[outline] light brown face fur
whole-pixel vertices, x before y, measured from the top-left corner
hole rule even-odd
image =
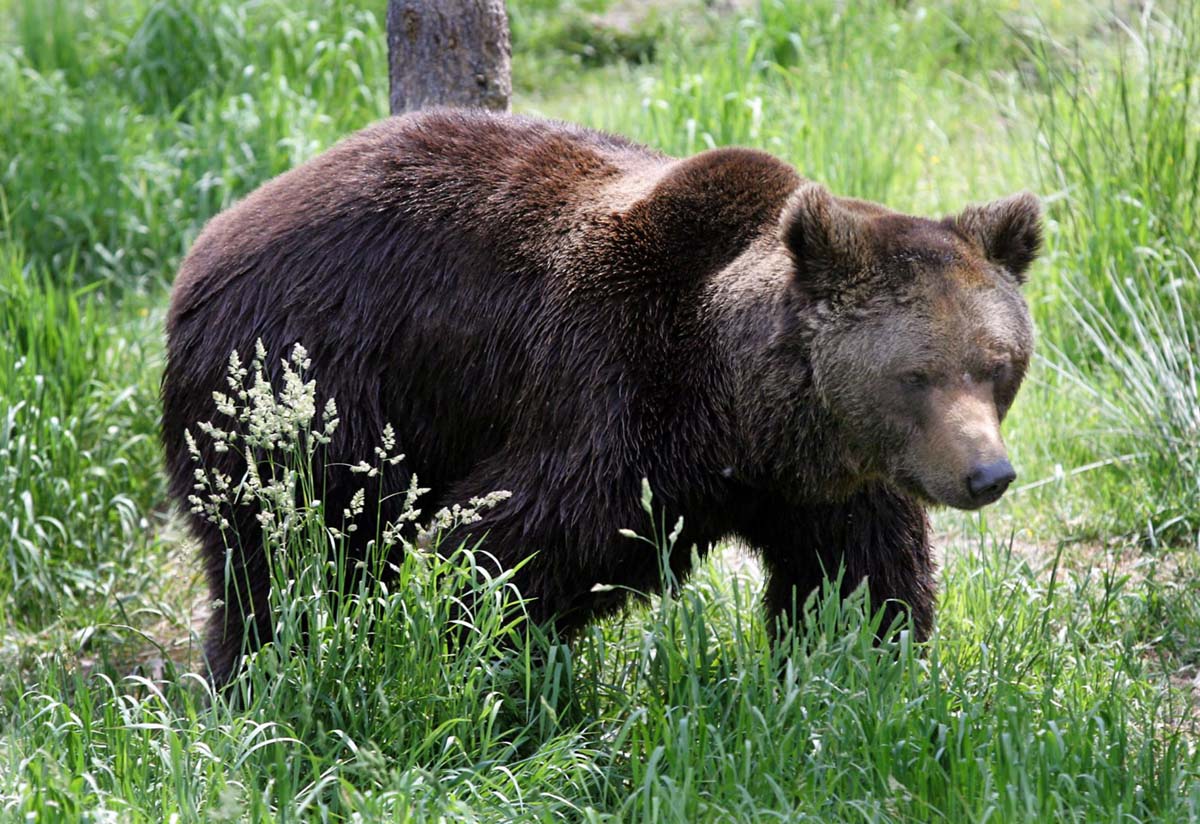
[[[828,201],[793,207],[790,239],[798,269],[796,288],[824,308],[812,346],[814,387],[850,443],[848,457],[863,477],[881,477],[925,501],[971,510],[999,499],[1014,477],[999,427],[1028,367],[1033,345],[1033,327],[1019,286],[1038,246],[1040,218],[1036,198],[1022,194],[937,222],[867,209],[853,201],[838,201],[822,191],[815,196]]]
[[[929,272],[914,285],[918,293],[912,303],[931,307],[929,313],[907,318],[900,328],[887,329],[876,341],[874,353],[882,367],[879,379],[890,387],[884,401],[886,435],[896,438],[894,450],[877,456],[888,476],[924,499],[965,509],[977,508],[998,498],[1013,479],[1000,427],[1028,365],[1033,339],[1027,308],[1007,274],[985,264],[971,267],[953,266],[938,275]],[[985,485],[970,480],[990,474],[1000,475]],[[902,335],[912,343],[895,346]]]

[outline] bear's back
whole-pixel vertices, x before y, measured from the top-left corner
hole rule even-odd
[[[172,329],[178,318],[213,298],[238,277],[280,278],[294,282],[318,267],[291,266],[287,272],[272,271],[272,263],[306,261],[336,252],[342,259],[383,250],[371,244],[371,232],[404,225],[409,231],[423,230],[429,239],[450,230],[458,240],[475,236],[512,258],[544,246],[555,231],[579,226],[582,212],[620,208],[647,189],[672,159],[620,137],[569,124],[480,111],[434,110],[386,119],[351,136],[312,160],[271,180],[211,220],[195,242],[175,281],[167,329]]]
[[[181,444],[183,427],[212,418],[211,390],[223,388],[223,370],[233,349],[246,358],[260,338],[271,353],[271,366],[296,341],[308,348],[319,387],[357,415],[344,416],[343,451],[369,455],[384,421],[404,426],[410,460],[438,468],[424,474],[452,477],[505,438],[531,375],[549,374],[559,317],[547,304],[548,277],[580,228],[643,191],[670,159],[623,139],[575,126],[482,112],[436,111],[388,119],[352,136],[311,161],[272,180],[211,221],[192,248],[177,277],[168,316],[169,363],[164,382],[164,439]]]
[[[335,451],[348,460],[370,454],[385,422],[397,425],[414,469],[431,483],[457,476],[513,438],[518,423],[534,438],[549,439],[558,426],[563,440],[602,430],[616,432],[615,443],[645,442],[650,436],[613,430],[664,419],[685,391],[700,391],[691,373],[712,359],[702,353],[709,343],[677,340],[676,312],[689,310],[681,296],[740,253],[757,235],[772,234],[783,201],[799,179],[792,168],[761,152],[726,148],[678,161],[629,141],[573,125],[482,112],[436,111],[389,119],[353,135],[313,160],[271,181],[211,221],[193,247],[177,278],[168,319],[169,363],[164,388],[164,438],[181,442],[183,427],[212,417],[211,390],[222,388],[225,364],[235,348],[246,358],[259,338],[271,353],[272,364],[296,341],[307,346],[319,387],[348,410]]]

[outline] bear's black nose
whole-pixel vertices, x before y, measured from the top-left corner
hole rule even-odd
[[[1016,473],[1007,459],[1003,458],[997,461],[977,466],[967,478],[967,484],[970,495],[975,502],[982,505],[996,500],[1001,496],[1016,477]]]

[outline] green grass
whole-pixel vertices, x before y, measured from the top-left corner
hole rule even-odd
[[[804,634],[774,654],[757,608],[758,573],[721,555],[703,564],[691,581],[562,647],[529,628],[503,580],[488,580],[464,557],[409,556],[394,588],[330,597],[299,533],[275,595],[281,643],[258,654],[240,683],[236,710],[204,687],[194,631],[206,613],[190,548],[166,504],[156,441],[163,313],[174,269],[206,219],[260,183],[387,113],[383,4],[205,0],[0,1],[0,819],[166,821],[288,819],[718,821],[734,820],[1163,821],[1200,819],[1195,692],[1200,663],[1200,396],[1197,389],[1200,235],[1200,1],[1097,8],[1053,1],[882,3],[848,0],[641,4],[512,1],[515,109],[602,126],[681,155],[728,143],[766,148],[837,191],[932,215],[1022,188],[1036,188],[1048,204],[1047,250],[1026,287],[1040,334],[1040,357],[1005,426],[1019,486],[982,516],[937,515],[943,561],[938,633],[928,645],[873,646],[873,614],[860,600],[815,599]],[[472,632],[447,637],[453,594],[473,596]]]
[[[1183,730],[1186,707],[1161,692],[1124,623],[1140,607],[1125,578],[1105,569],[1040,570],[982,532],[947,573],[942,634],[926,651],[906,641],[879,648],[861,598],[843,604],[828,594],[814,603],[803,638],[772,657],[755,611],[754,581],[707,565],[695,581],[626,621],[598,626],[572,649],[521,636],[520,610],[499,581],[481,581],[461,556],[445,561],[409,555],[394,592],[334,600],[305,588],[319,578],[301,568],[281,605],[284,628],[294,631],[302,614],[315,629],[301,650],[290,635],[254,659],[238,687],[246,692],[238,711],[212,701],[198,680],[169,671],[164,679],[81,677],[68,660],[51,659],[11,710],[12,737],[2,754],[10,780],[5,793],[15,811],[74,817],[112,811],[124,820],[294,817],[429,820],[444,816],[505,820],[981,820],[1186,820],[1197,812],[1196,757]],[[447,595],[464,590],[478,596],[467,642],[447,645]]]
[[[10,502],[0,512],[0,532],[5,535],[4,573],[0,575],[0,626],[37,630],[56,620],[62,602],[81,609],[113,596],[113,586],[146,547],[162,492],[157,465],[155,373],[160,369],[153,325],[140,311],[130,318],[114,318],[110,306],[96,298],[94,288],[64,289],[41,268],[28,266],[14,248],[6,247],[9,257],[0,259],[0,321],[6,333],[0,343],[0,396],[4,417],[0,421],[0,499]]]

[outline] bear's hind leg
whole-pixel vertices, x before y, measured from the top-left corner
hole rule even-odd
[[[227,547],[220,533],[210,526],[202,531],[204,562],[212,611],[206,625],[204,651],[213,684],[219,688],[224,687],[237,673],[243,653],[253,651],[272,638],[273,624],[269,601],[270,575],[257,529],[250,536],[254,541],[242,547]]]

